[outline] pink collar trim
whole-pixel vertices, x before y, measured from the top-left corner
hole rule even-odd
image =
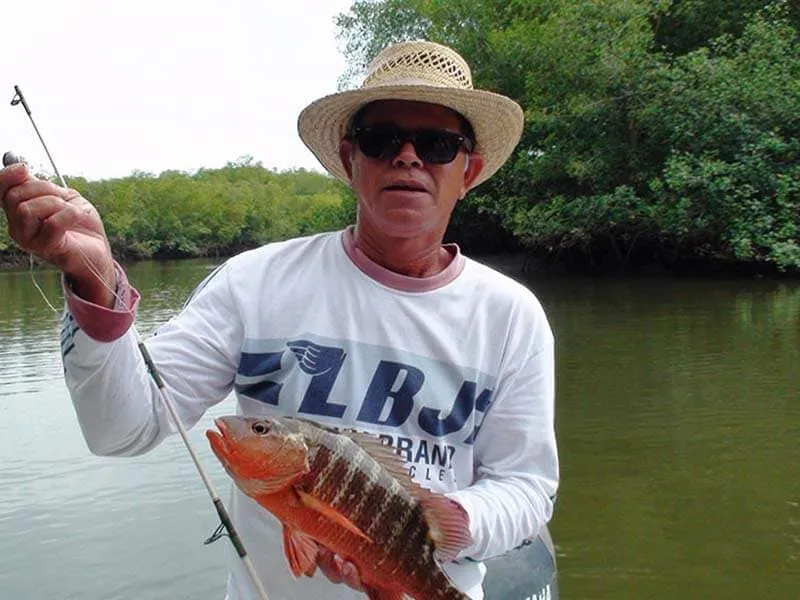
[[[426,292],[438,289],[447,285],[456,279],[465,266],[465,260],[457,244],[453,243],[443,245],[453,257],[447,268],[434,276],[421,278],[407,276],[396,273],[376,263],[369,258],[355,245],[353,228],[349,227],[342,234],[343,247],[347,255],[355,265],[365,274],[372,279],[388,287],[405,292]]]

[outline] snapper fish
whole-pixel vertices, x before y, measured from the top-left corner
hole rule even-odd
[[[459,551],[471,543],[467,515],[460,505],[446,497],[422,488],[411,479],[400,457],[376,437],[360,432],[329,429],[309,421],[288,417],[251,417],[227,416],[214,420],[218,431],[208,429],[207,436],[212,450],[240,489],[274,515],[283,525],[283,546],[290,568],[295,577],[314,575],[320,546],[324,546],[355,565],[370,600],[469,600],[469,596],[457,589],[442,568],[440,563],[455,559]]]

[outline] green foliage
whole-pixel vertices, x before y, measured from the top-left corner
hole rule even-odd
[[[470,62],[476,86],[494,90],[516,99],[526,111],[526,124],[522,139],[508,165],[466,198],[464,210],[496,218],[532,251],[556,254],[571,251],[590,257],[601,248],[611,248],[614,259],[623,266],[638,255],[654,260],[692,260],[741,261],[787,269],[800,269],[800,212],[798,154],[800,139],[800,51],[797,4],[785,1],[725,3],[720,0],[602,0],[594,3],[569,0],[359,0],[338,22],[353,76],[387,43],[420,36],[452,46]]]
[[[681,55],[706,46],[709,41],[727,35],[735,38],[741,36],[751,19],[768,4],[761,0],[738,0],[734,2],[727,0],[670,0],[654,18],[655,42],[667,52],[676,55]],[[800,24],[800,4],[788,2],[786,6],[786,15],[796,26]]]
[[[326,175],[300,169],[278,172],[265,169],[250,158],[245,157],[218,169],[202,169],[193,174],[167,170],[158,176],[139,172],[118,179],[94,181],[67,177],[68,182],[96,206],[102,217],[114,254],[119,257],[137,259],[157,257],[189,257],[223,255],[269,242],[341,228],[354,221],[355,210],[352,195],[343,184]],[[0,258],[11,259],[22,256],[14,247],[4,222],[0,232]]]
[[[800,69],[800,42],[796,29],[782,17],[779,7],[754,15],[740,38],[723,37],[707,47],[685,55],[669,68],[652,74],[649,80],[654,98],[640,113],[641,124],[669,150],[661,174],[651,181],[652,196],[669,216],[664,231],[684,244],[701,239],[718,255],[734,259],[770,263],[783,269],[800,267]]]
[[[0,257],[7,253],[13,246],[13,242],[8,232],[7,222],[5,212],[0,212]]]

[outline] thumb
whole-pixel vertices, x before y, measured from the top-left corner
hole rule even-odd
[[[6,193],[10,188],[24,183],[28,178],[32,177],[26,163],[15,163],[0,170],[0,201],[2,201]]]

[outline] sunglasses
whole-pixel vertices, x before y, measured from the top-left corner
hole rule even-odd
[[[407,142],[411,142],[418,157],[424,162],[436,164],[446,164],[453,161],[462,147],[468,152],[472,152],[473,144],[471,140],[460,134],[446,130],[432,129],[407,130],[393,125],[379,125],[371,127],[357,127],[353,129],[351,135],[364,155],[372,159],[387,160],[394,158]]]

